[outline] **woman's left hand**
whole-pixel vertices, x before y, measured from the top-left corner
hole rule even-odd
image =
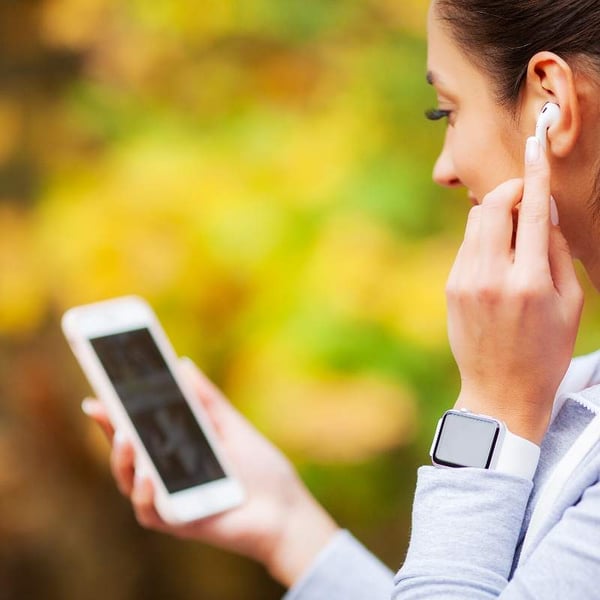
[[[447,294],[450,344],[460,371],[462,385],[457,407],[502,419],[513,432],[540,444],[547,428],[556,391],[570,363],[583,304],[583,294],[576,277],[568,245],[559,228],[550,221],[550,169],[546,155],[535,138],[529,138],[524,178],[506,181],[488,194],[481,204],[470,211],[464,240],[450,274],[446,290]],[[520,201],[518,224],[515,239],[513,215]]]
[[[325,548],[339,529],[333,520],[310,494],[285,456],[233,407],[223,395],[190,360],[181,360],[181,376],[187,378],[197,392],[194,401],[199,403],[211,424],[223,454],[228,460],[246,493],[246,499],[239,507],[195,521],[176,524],[165,522],[154,505],[154,489],[151,479],[144,475],[143,467],[136,470],[136,458],[133,445],[119,436],[114,441],[111,457],[111,468],[119,489],[132,503],[136,517],[142,526],[179,537],[196,540],[247,556],[263,564],[275,579],[287,587],[292,586],[310,566],[321,550]],[[84,412],[100,425],[109,439],[113,439],[114,431],[103,403],[88,398],[82,406]]]

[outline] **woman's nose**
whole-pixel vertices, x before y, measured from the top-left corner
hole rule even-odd
[[[444,147],[435,164],[433,172],[433,180],[439,185],[445,187],[460,187],[462,184],[455,171],[454,165],[445,143]]]

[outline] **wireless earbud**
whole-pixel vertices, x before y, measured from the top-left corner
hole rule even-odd
[[[546,151],[547,143],[547,132],[550,127],[557,122],[560,116],[560,108],[557,104],[548,102],[543,107],[537,121],[535,135],[544,151]]]

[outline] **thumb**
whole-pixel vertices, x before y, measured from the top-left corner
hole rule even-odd
[[[109,441],[111,441],[114,435],[114,429],[106,410],[101,402],[92,398],[85,398],[81,404],[81,408],[84,413],[98,424],[105,434]]]
[[[180,358],[180,366],[184,376],[192,385],[204,409],[217,433],[222,436],[224,432],[225,425],[228,419],[237,414],[235,410],[221,392],[205,375],[189,357]]]

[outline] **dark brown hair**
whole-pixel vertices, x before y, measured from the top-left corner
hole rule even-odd
[[[530,58],[540,51],[552,51],[568,62],[573,68],[593,65],[600,76],[600,0],[436,0],[434,8],[438,17],[449,25],[451,34],[470,59],[488,73],[494,85],[498,100],[504,104],[516,106]]]

